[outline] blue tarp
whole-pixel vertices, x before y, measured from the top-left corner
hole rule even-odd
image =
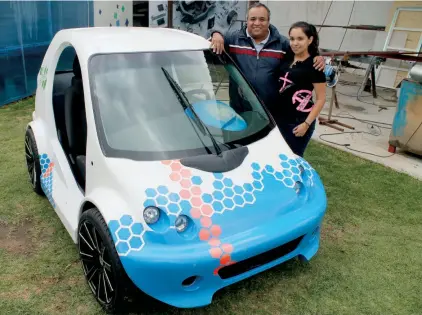
[[[0,1],[0,107],[4,105],[31,95],[35,93],[37,75],[45,53],[53,37],[59,30],[67,28],[93,26],[93,1]],[[58,68],[67,68],[71,62],[70,57],[61,59]]]

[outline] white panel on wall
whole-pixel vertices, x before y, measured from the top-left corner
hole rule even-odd
[[[133,1],[94,1],[94,26],[105,26],[124,27],[133,25]]]
[[[393,3],[392,1],[305,1],[260,1],[268,6],[271,11],[271,23],[279,29],[280,33],[286,36],[290,25],[300,20],[306,21],[313,24],[320,24],[338,26],[347,26],[350,16],[350,21],[349,25],[368,25],[385,26],[388,22],[390,10]],[[341,50],[372,50],[378,33],[383,31],[376,31],[356,30],[348,29],[342,45]],[[337,50],[347,29],[343,28],[333,28],[323,27],[320,32],[320,48]]]
[[[168,1],[149,1],[149,26],[152,27],[167,27],[168,23]]]

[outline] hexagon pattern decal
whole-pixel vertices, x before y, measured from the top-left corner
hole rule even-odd
[[[55,208],[55,204],[53,198],[52,199],[53,187],[53,174],[54,164],[50,159],[47,154],[43,154],[39,156],[41,172],[40,181],[41,179],[41,187],[48,199],[52,206]]]
[[[157,206],[167,213],[167,215],[176,217],[182,212],[188,214],[197,221],[200,227],[198,236],[200,240],[209,244],[210,248],[209,253],[211,257],[218,260],[219,264],[214,272],[215,276],[220,268],[234,263],[230,257],[234,249],[232,244],[222,243],[220,237],[222,230],[220,226],[213,223],[212,216],[222,214],[226,211],[233,211],[249,204],[254,204],[256,200],[256,193],[264,190],[263,175],[269,175],[286,187],[293,189],[296,181],[301,180],[301,173],[305,174],[313,186],[313,169],[303,158],[290,159],[284,154],[279,155],[281,168],[276,170],[270,165],[261,165],[255,162],[251,164],[252,181],[247,183],[238,183],[220,173],[214,173],[213,187],[214,191],[210,193],[204,193],[201,188],[203,181],[201,177],[192,174],[192,170],[186,168],[178,161],[162,161],[162,164],[167,165],[170,170],[169,178],[179,184],[180,188],[178,192],[171,191],[164,185],[153,188],[149,188],[145,191],[147,198],[144,203],[144,207],[151,205]],[[132,251],[140,251],[144,245],[143,235],[146,231],[139,227],[135,232],[130,228],[135,224],[131,216],[125,215],[119,220],[110,221],[109,226],[119,255],[126,256]]]

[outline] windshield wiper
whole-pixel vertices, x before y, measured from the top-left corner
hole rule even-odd
[[[177,82],[173,79],[166,69],[162,67],[161,68],[164,73],[167,80],[179,99],[182,106],[184,110],[189,109],[192,113],[194,117],[194,121],[203,134],[203,135],[207,135],[207,132],[212,142],[217,155],[221,155],[222,152],[216,141],[209,130],[206,126],[198,116],[193,107],[190,103],[184,92]],[[204,144],[204,147],[209,150]]]

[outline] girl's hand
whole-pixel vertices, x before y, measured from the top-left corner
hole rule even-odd
[[[304,136],[309,128],[309,126],[305,123],[303,123],[297,126],[293,129],[293,133],[294,133],[296,137],[300,137]]]

